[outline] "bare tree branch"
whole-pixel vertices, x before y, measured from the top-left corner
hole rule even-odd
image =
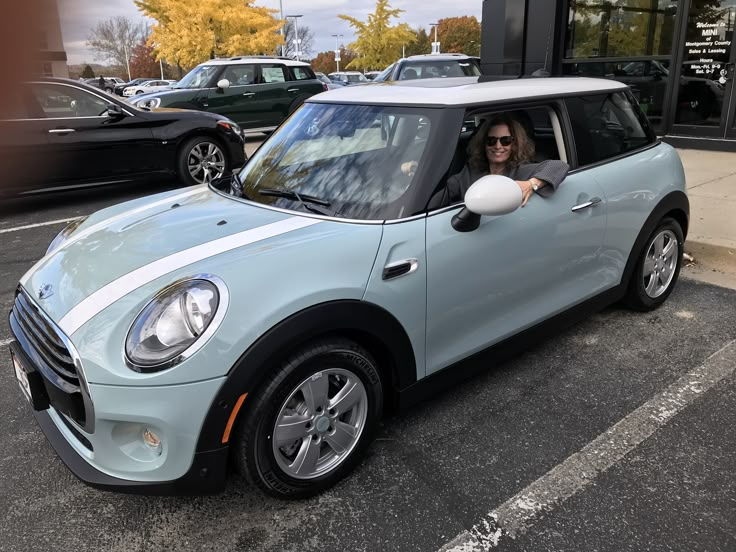
[[[110,62],[125,68],[127,59],[131,56],[134,49],[142,40],[146,40],[150,33],[147,24],[142,20],[137,22],[126,17],[118,16],[99,23],[90,33],[87,40],[87,46],[94,51],[97,59],[106,62]]]
[[[299,38],[301,39],[301,46],[300,50],[302,59],[311,57],[314,38],[314,33],[309,26],[298,25]],[[289,57],[296,58],[296,53],[295,34],[294,23],[290,19],[284,27],[285,37],[284,53],[282,55]]]

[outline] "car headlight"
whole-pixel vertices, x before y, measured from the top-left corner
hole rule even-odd
[[[217,121],[217,125],[227,129],[231,131],[240,137],[244,137],[244,133],[240,126],[235,123],[231,121]]]
[[[183,355],[188,349],[190,354],[197,350],[193,347],[199,340],[199,347],[205,343],[203,336],[212,334],[224,315],[224,308],[219,307],[227,302],[227,289],[221,279],[208,275],[205,275],[178,281],[158,293],[144,308],[135,319],[127,335],[125,345],[125,353],[129,366],[134,370],[142,372],[154,372],[169,368],[185,358]]]
[[[136,107],[143,108],[154,109],[159,107],[161,103],[161,98],[146,98],[141,100],[131,102],[132,104],[138,106]]]
[[[63,245],[78,228],[83,223],[87,220],[87,216],[75,220],[66,225],[53,239],[47,249],[46,254],[47,256]]]

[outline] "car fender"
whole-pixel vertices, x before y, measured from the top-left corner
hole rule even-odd
[[[398,396],[395,392],[416,382],[415,360],[410,340],[405,330],[393,315],[386,310],[374,304],[358,300],[337,300],[311,306],[292,315],[275,325],[250,346],[230,370],[223,385],[211,405],[200,434],[197,451],[215,450],[228,443],[224,436],[224,430],[236,420],[230,420],[231,415],[238,416],[238,411],[233,409],[243,394],[257,393],[260,382],[298,347],[321,336],[339,334],[356,340],[368,348],[377,358],[381,368],[386,397],[388,404]],[[240,417],[248,411],[248,399],[246,395]]]
[[[628,284],[638,260],[649,238],[662,219],[668,216],[675,218],[680,224],[682,228],[684,237],[687,237],[689,222],[689,201],[686,193],[680,190],[675,190],[664,196],[656,205],[642,226],[629,255],[623,274],[622,282]]]

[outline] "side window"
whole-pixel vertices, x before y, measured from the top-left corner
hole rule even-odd
[[[41,108],[46,118],[63,118],[96,117],[103,116],[107,111],[107,104],[104,100],[85,91],[71,86],[48,84],[32,84],[31,87],[33,96]]]
[[[638,108],[624,92],[607,93],[566,99],[566,103],[571,121],[578,155],[578,163],[582,166],[605,160],[637,149],[654,142],[655,137],[647,121]]]
[[[307,80],[315,78],[314,76],[311,76],[309,71],[304,67],[292,67],[293,75],[294,73],[295,80]]]
[[[279,83],[287,81],[285,67],[277,64],[260,64],[261,72],[261,76],[260,83],[264,84],[271,83]]]
[[[255,84],[256,80],[256,67],[252,64],[247,65],[236,65],[228,66],[224,72],[221,78],[226,79],[230,82],[231,86],[238,86]]]

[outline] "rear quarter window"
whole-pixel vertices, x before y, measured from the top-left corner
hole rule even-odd
[[[308,80],[315,79],[316,77],[313,72],[309,68],[303,67],[293,67],[292,70],[294,76],[294,80]]]
[[[570,98],[565,99],[572,127],[578,158],[578,164],[582,166],[600,162],[639,149],[652,143],[657,139],[648,122],[631,96],[623,91]]]

